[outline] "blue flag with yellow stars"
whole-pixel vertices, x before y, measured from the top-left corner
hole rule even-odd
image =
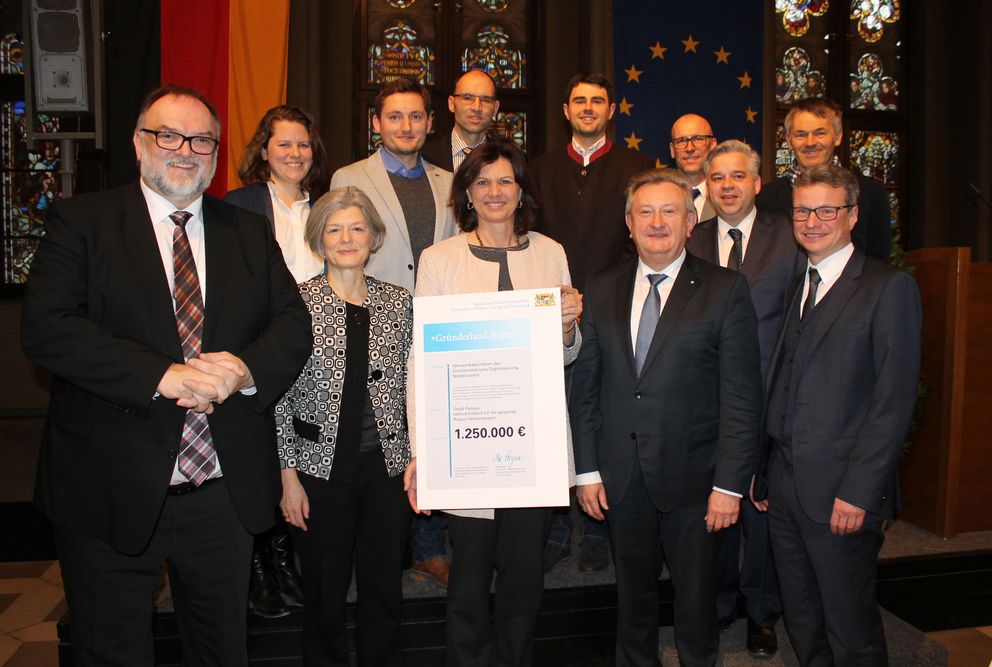
[[[731,0],[723,2],[688,2],[676,0],[614,0],[615,75],[617,111],[615,118],[617,141],[652,156],[659,156],[661,164],[674,164],[669,151],[670,129],[676,119],[685,113],[696,113],[708,119],[718,140],[741,139],[761,152],[761,131],[763,24],[762,0]]]

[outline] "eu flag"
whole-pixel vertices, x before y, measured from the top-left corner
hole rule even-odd
[[[744,140],[757,150],[761,150],[761,128],[763,25],[761,0],[729,0],[721,2],[690,2],[675,0],[614,0],[614,31],[617,111],[616,117],[617,141],[670,163],[669,143],[671,126],[678,117],[686,113],[696,113],[708,119],[718,141],[734,138]]]

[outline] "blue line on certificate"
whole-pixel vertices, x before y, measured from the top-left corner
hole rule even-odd
[[[447,388],[448,408],[449,418],[448,423],[449,459],[449,479],[451,479],[453,475],[452,465],[452,440],[451,436],[452,432],[451,421],[452,423],[451,394],[451,367],[449,363],[447,366]]]

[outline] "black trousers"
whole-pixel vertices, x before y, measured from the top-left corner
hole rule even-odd
[[[739,522],[727,529],[721,554],[721,568],[718,583],[718,611],[720,619],[736,617],[738,591],[744,596],[747,614],[760,626],[769,627],[774,626],[782,614],[782,607],[769,534],[767,513],[759,512],[748,499],[742,499]]]
[[[875,595],[878,554],[884,538],[879,517],[868,514],[861,529],[854,533],[842,536],[831,534],[829,524],[816,523],[806,515],[798,499],[793,469],[780,453],[773,458],[769,481],[769,521],[787,628],[801,665],[808,667],[884,666],[888,664],[883,626]]]
[[[551,508],[496,509],[494,520],[448,516],[449,535],[453,550],[447,599],[447,666],[452,667],[531,666],[534,627],[543,593],[544,578],[542,556],[551,516]],[[496,572],[494,613],[490,617],[489,600],[494,568]]]
[[[658,580],[661,574],[663,554],[668,563],[674,592],[674,632],[681,665],[714,665],[719,649],[719,628],[716,603],[717,579],[723,532],[708,533],[705,526],[706,504],[665,512],[659,511],[650,500],[640,467],[636,460],[629,487],[621,502],[611,502],[607,516],[616,571],[618,594],[618,614],[616,667],[658,667],[659,660]]]
[[[184,496],[167,496],[157,525],[147,548],[138,555],[123,555],[98,538],[55,525],[54,533],[71,620],[74,665],[78,667],[101,666],[140,667],[154,665],[154,649],[152,631],[153,593],[160,581],[162,561],[167,561],[171,592],[177,617],[183,661],[187,667],[203,665],[247,666],[246,634],[248,585],[252,538],[239,521],[222,478]]]
[[[303,610],[304,664],[308,667],[349,666],[349,652],[345,621],[345,603],[354,567],[358,596],[355,621],[358,664],[363,666],[400,665],[403,659],[401,639],[402,569],[411,510],[402,487],[402,476],[388,478],[381,451],[359,453],[353,481],[347,483],[322,480],[300,473],[299,478],[308,496],[310,513],[306,531],[293,528],[294,545],[300,558],[303,593],[306,603]]]

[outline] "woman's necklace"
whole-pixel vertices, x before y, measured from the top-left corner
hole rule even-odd
[[[480,247],[485,248],[487,247],[482,240],[480,236],[477,228],[476,227],[475,234]],[[520,244],[519,238],[515,233],[511,245],[506,247],[514,247]]]

